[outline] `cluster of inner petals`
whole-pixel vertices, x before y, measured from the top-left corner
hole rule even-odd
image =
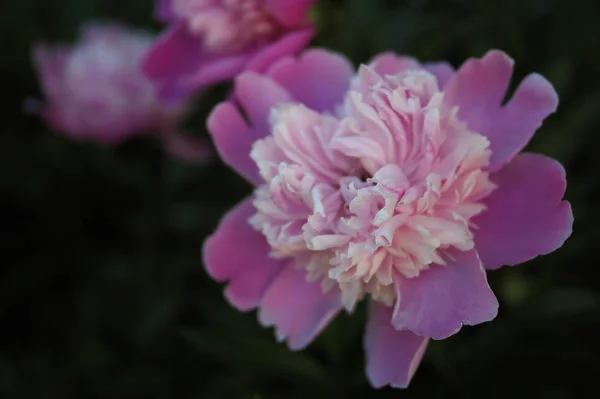
[[[457,110],[446,105],[435,76],[421,69],[403,71],[395,75],[383,76],[370,67],[362,66],[337,113],[332,115],[318,113],[299,104],[283,104],[271,114],[272,135],[255,143],[251,155],[266,183],[256,189],[254,200],[256,213],[249,221],[255,229],[262,232],[272,248],[272,256],[294,258],[297,266],[306,268],[308,280],[320,280],[325,290],[337,285],[340,289],[344,305],[350,310],[366,294],[390,306],[396,298],[395,282],[399,278],[414,278],[429,267],[446,267],[446,251],[451,248],[464,251],[474,248],[471,218],[485,210],[481,200],[494,189],[485,170],[490,158],[489,140],[471,130],[457,118]]]
[[[186,20],[190,31],[194,34],[202,38],[204,48],[211,52],[232,52],[242,50],[258,43],[271,39],[278,34],[280,27],[263,0],[173,0],[173,7],[175,14]]]
[[[153,42],[153,37],[145,34],[135,34],[116,30],[112,31],[90,33],[90,38],[74,49],[66,63],[63,75],[64,91],[77,106],[63,108],[66,120],[75,122],[84,119],[89,126],[100,126],[110,120],[120,120],[125,116],[133,125],[139,120],[149,119],[155,109],[156,101],[154,85],[139,71],[139,62]]]

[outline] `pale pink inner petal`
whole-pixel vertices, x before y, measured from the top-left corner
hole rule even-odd
[[[171,7],[173,14],[182,19],[186,20],[189,31],[202,39],[202,44],[205,50],[215,53],[230,53],[242,50],[260,43],[272,40],[282,32],[283,28],[280,22],[276,19],[271,10],[263,0],[172,0]]]

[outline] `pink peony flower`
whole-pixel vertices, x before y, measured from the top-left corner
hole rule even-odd
[[[228,80],[245,70],[250,71],[262,72],[272,63],[283,56],[294,54],[303,49],[312,39],[314,32],[308,19],[308,12],[315,0],[157,0],[157,15],[159,19],[169,24],[169,28],[155,43],[145,58],[144,68],[148,76],[160,84],[165,98],[175,101],[202,87]]]
[[[205,242],[204,261],[210,275],[216,280],[229,282],[224,294],[231,304],[242,311],[259,308],[259,321],[265,326],[274,326],[279,340],[286,340],[291,350],[304,348],[342,308],[350,312],[359,300],[369,298],[369,315],[364,339],[368,377],[373,386],[407,387],[420,362],[429,339],[443,339],[457,333],[463,325],[473,325],[494,319],[499,305],[487,282],[486,271],[509,265],[515,265],[559,248],[571,233],[573,218],[569,203],[562,200],[566,185],[564,168],[556,161],[541,155],[520,152],[545,118],[556,110],[558,98],[550,83],[538,74],[528,75],[505,105],[503,101],[512,73],[513,61],[501,51],[491,51],[480,59],[469,59],[456,73],[447,63],[421,64],[410,58],[384,53],[355,73],[346,58],[320,50],[308,50],[298,58],[281,59],[263,75],[244,73],[235,80],[235,101],[217,105],[207,123],[222,158],[255,186],[255,192],[224,217],[215,233]]]
[[[167,150],[177,156],[186,146],[176,130],[178,123],[187,114],[184,106],[174,107],[165,105],[158,100],[156,87],[143,73],[140,66],[141,59],[151,45],[154,38],[147,33],[131,30],[119,25],[107,22],[90,24],[84,28],[79,42],[74,47],[37,45],[34,50],[34,58],[47,103],[34,105],[49,124],[75,140],[101,142],[107,144],[115,144],[137,134],[153,132],[158,133]],[[193,151],[188,147],[184,159],[197,161],[207,159],[207,144],[187,142],[190,146],[203,147]]]

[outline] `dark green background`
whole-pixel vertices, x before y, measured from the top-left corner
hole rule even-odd
[[[221,215],[250,190],[245,183],[217,161],[205,166],[188,166],[168,158],[154,139],[142,138],[113,149],[74,143],[48,130],[38,119],[21,114],[22,100],[40,94],[28,54],[35,40],[74,40],[79,25],[91,19],[112,18],[158,31],[160,27],[151,18],[151,0],[13,0],[4,2],[0,26],[0,91],[2,98],[0,149],[0,398],[380,398],[409,397],[506,398],[512,394],[532,398],[566,398],[591,397],[600,377],[600,297],[598,276],[600,225],[600,163],[597,140],[600,129],[600,4],[594,0],[411,0],[365,0],[323,1],[316,15],[320,29],[316,43],[345,53],[357,63],[380,51],[393,50],[426,60],[449,59],[455,66],[469,56],[480,56],[491,47],[507,51],[516,61],[516,78],[533,71],[541,72],[554,84],[561,97],[560,109],[540,130],[529,148],[561,160],[568,172],[568,198],[572,203],[576,219],[573,237],[556,253],[489,275],[501,302],[500,315],[494,322],[466,329],[449,340],[433,342],[409,390],[372,390],[365,379],[362,343],[363,307],[351,317],[341,316],[304,352],[293,353],[274,341],[272,331],[259,328],[255,313],[241,314],[229,307],[221,295],[221,286],[207,278],[200,261],[201,240],[213,230]],[[225,87],[204,94],[189,125],[204,136],[203,120],[212,105],[222,98]]]

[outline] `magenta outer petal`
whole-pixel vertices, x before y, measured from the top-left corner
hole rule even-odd
[[[187,85],[195,88],[204,87],[230,79],[243,71],[244,67],[249,59],[249,54],[236,54],[236,55],[217,57],[202,63],[192,75],[183,79],[180,85],[183,91]]]
[[[156,0],[155,11],[155,18],[160,21],[164,23],[172,22],[175,18],[175,17],[172,11],[172,0]]]
[[[171,103],[180,103],[188,98],[202,88],[230,79],[243,71],[249,59],[249,55],[245,53],[227,56],[207,58],[198,64],[197,70],[191,74],[184,76],[180,76],[179,80],[173,80],[164,85],[160,91],[161,100]]]
[[[262,73],[274,62],[283,57],[299,52],[308,44],[313,34],[312,30],[290,33],[282,39],[260,49],[220,56],[214,55],[203,57],[200,54],[193,69],[188,73],[174,78],[167,82],[161,90],[161,97],[165,100],[172,102],[180,102],[201,88],[226,81],[245,71]],[[194,46],[200,46],[198,40]]]
[[[395,279],[397,295],[397,300],[392,320],[392,324],[399,330],[407,329],[420,336],[427,336],[436,339],[444,339],[458,332],[463,325],[474,325],[495,319],[498,309],[498,302],[487,281],[485,270],[475,250],[467,251],[449,250],[447,254],[446,265],[433,265],[418,276],[410,279],[397,275]]]
[[[444,62],[433,62],[424,64],[425,69],[435,75],[437,79],[439,88],[443,90],[453,75],[454,75],[455,71],[451,64]]]
[[[289,94],[272,80],[266,77],[252,73],[244,73],[236,79],[234,88],[235,96],[248,117],[251,126],[247,125],[236,106],[232,103],[221,103],[214,108],[207,121],[207,128],[213,138],[219,154],[224,161],[249,181],[256,185],[262,182],[256,164],[250,157],[251,148],[255,141],[266,136],[270,133],[269,122],[269,116],[272,109],[279,104],[291,101]]]
[[[147,76],[156,81],[166,83],[177,81],[183,75],[191,73],[201,60],[203,56],[201,44],[194,36],[190,35],[184,23],[179,23],[174,25],[161,35],[155,42],[147,54],[142,62],[142,67]]]
[[[454,76],[450,80],[445,90],[445,100],[451,105],[459,107],[459,117],[468,123],[469,128],[489,138],[493,152],[489,170],[496,170],[506,163],[526,145],[546,117],[555,111],[558,104],[558,97],[551,84],[538,74],[529,75],[518,88],[511,101],[502,107],[503,100],[510,81],[514,63],[511,58],[502,52],[496,50],[488,52],[482,59],[471,59],[464,63]]]
[[[430,338],[418,336],[407,330],[396,330],[391,323],[393,309],[371,300],[364,341],[366,356],[366,372],[371,385],[378,388],[388,385],[398,388],[407,388],[421,361]]]
[[[312,5],[318,0],[288,0],[284,1],[278,0],[265,0],[268,7],[277,20],[283,25],[287,27],[295,27],[307,21],[308,14]]]
[[[290,349],[295,350],[303,349],[324,329],[341,308],[340,293],[334,289],[327,293],[323,293],[319,282],[306,282],[306,271],[288,265],[277,277],[267,291],[260,305],[259,320],[265,326],[275,326],[278,341],[287,340]]]
[[[213,138],[214,143],[221,159],[238,173],[254,185],[258,185],[261,181],[257,166],[250,157],[250,150],[257,137],[254,131],[247,126],[240,113],[237,107],[232,103],[225,102],[216,106],[211,113],[207,121],[207,128]]]
[[[263,73],[275,62],[284,57],[298,53],[308,46],[314,36],[315,32],[311,27],[306,29],[292,32],[286,34],[278,40],[259,50],[249,61],[245,68],[246,71]]]
[[[230,281],[225,293],[226,297],[234,307],[242,311],[251,310],[259,305],[266,290],[276,276],[282,269],[284,262],[269,257],[270,248],[263,235],[252,229],[247,220],[255,211],[250,198],[240,203],[223,218],[214,234],[205,241],[203,251],[203,258],[205,266],[210,276],[217,281]]]
[[[573,216],[570,204],[562,200],[566,187],[566,178],[564,169],[559,162],[539,154],[525,153],[518,155],[506,166],[491,176],[491,180],[499,187],[483,201],[488,209],[472,221],[478,228],[475,232],[476,247],[486,269],[496,269],[504,265],[516,265],[542,254],[547,254],[559,248],[572,233]]]
[[[354,74],[354,68],[350,61],[343,56],[320,49],[312,49],[304,52],[297,58],[290,57],[283,59],[276,63],[267,71],[267,75],[271,77],[281,85],[286,88],[295,100],[314,110],[321,112],[333,112],[336,106],[341,105],[345,94],[349,87],[351,79]]]
[[[246,114],[252,127],[257,133],[257,138],[261,138],[271,134],[269,120],[272,110],[279,105],[285,103],[294,102],[289,93],[270,78],[257,74],[248,72],[241,75],[236,79],[234,88],[235,98],[238,100]]]

